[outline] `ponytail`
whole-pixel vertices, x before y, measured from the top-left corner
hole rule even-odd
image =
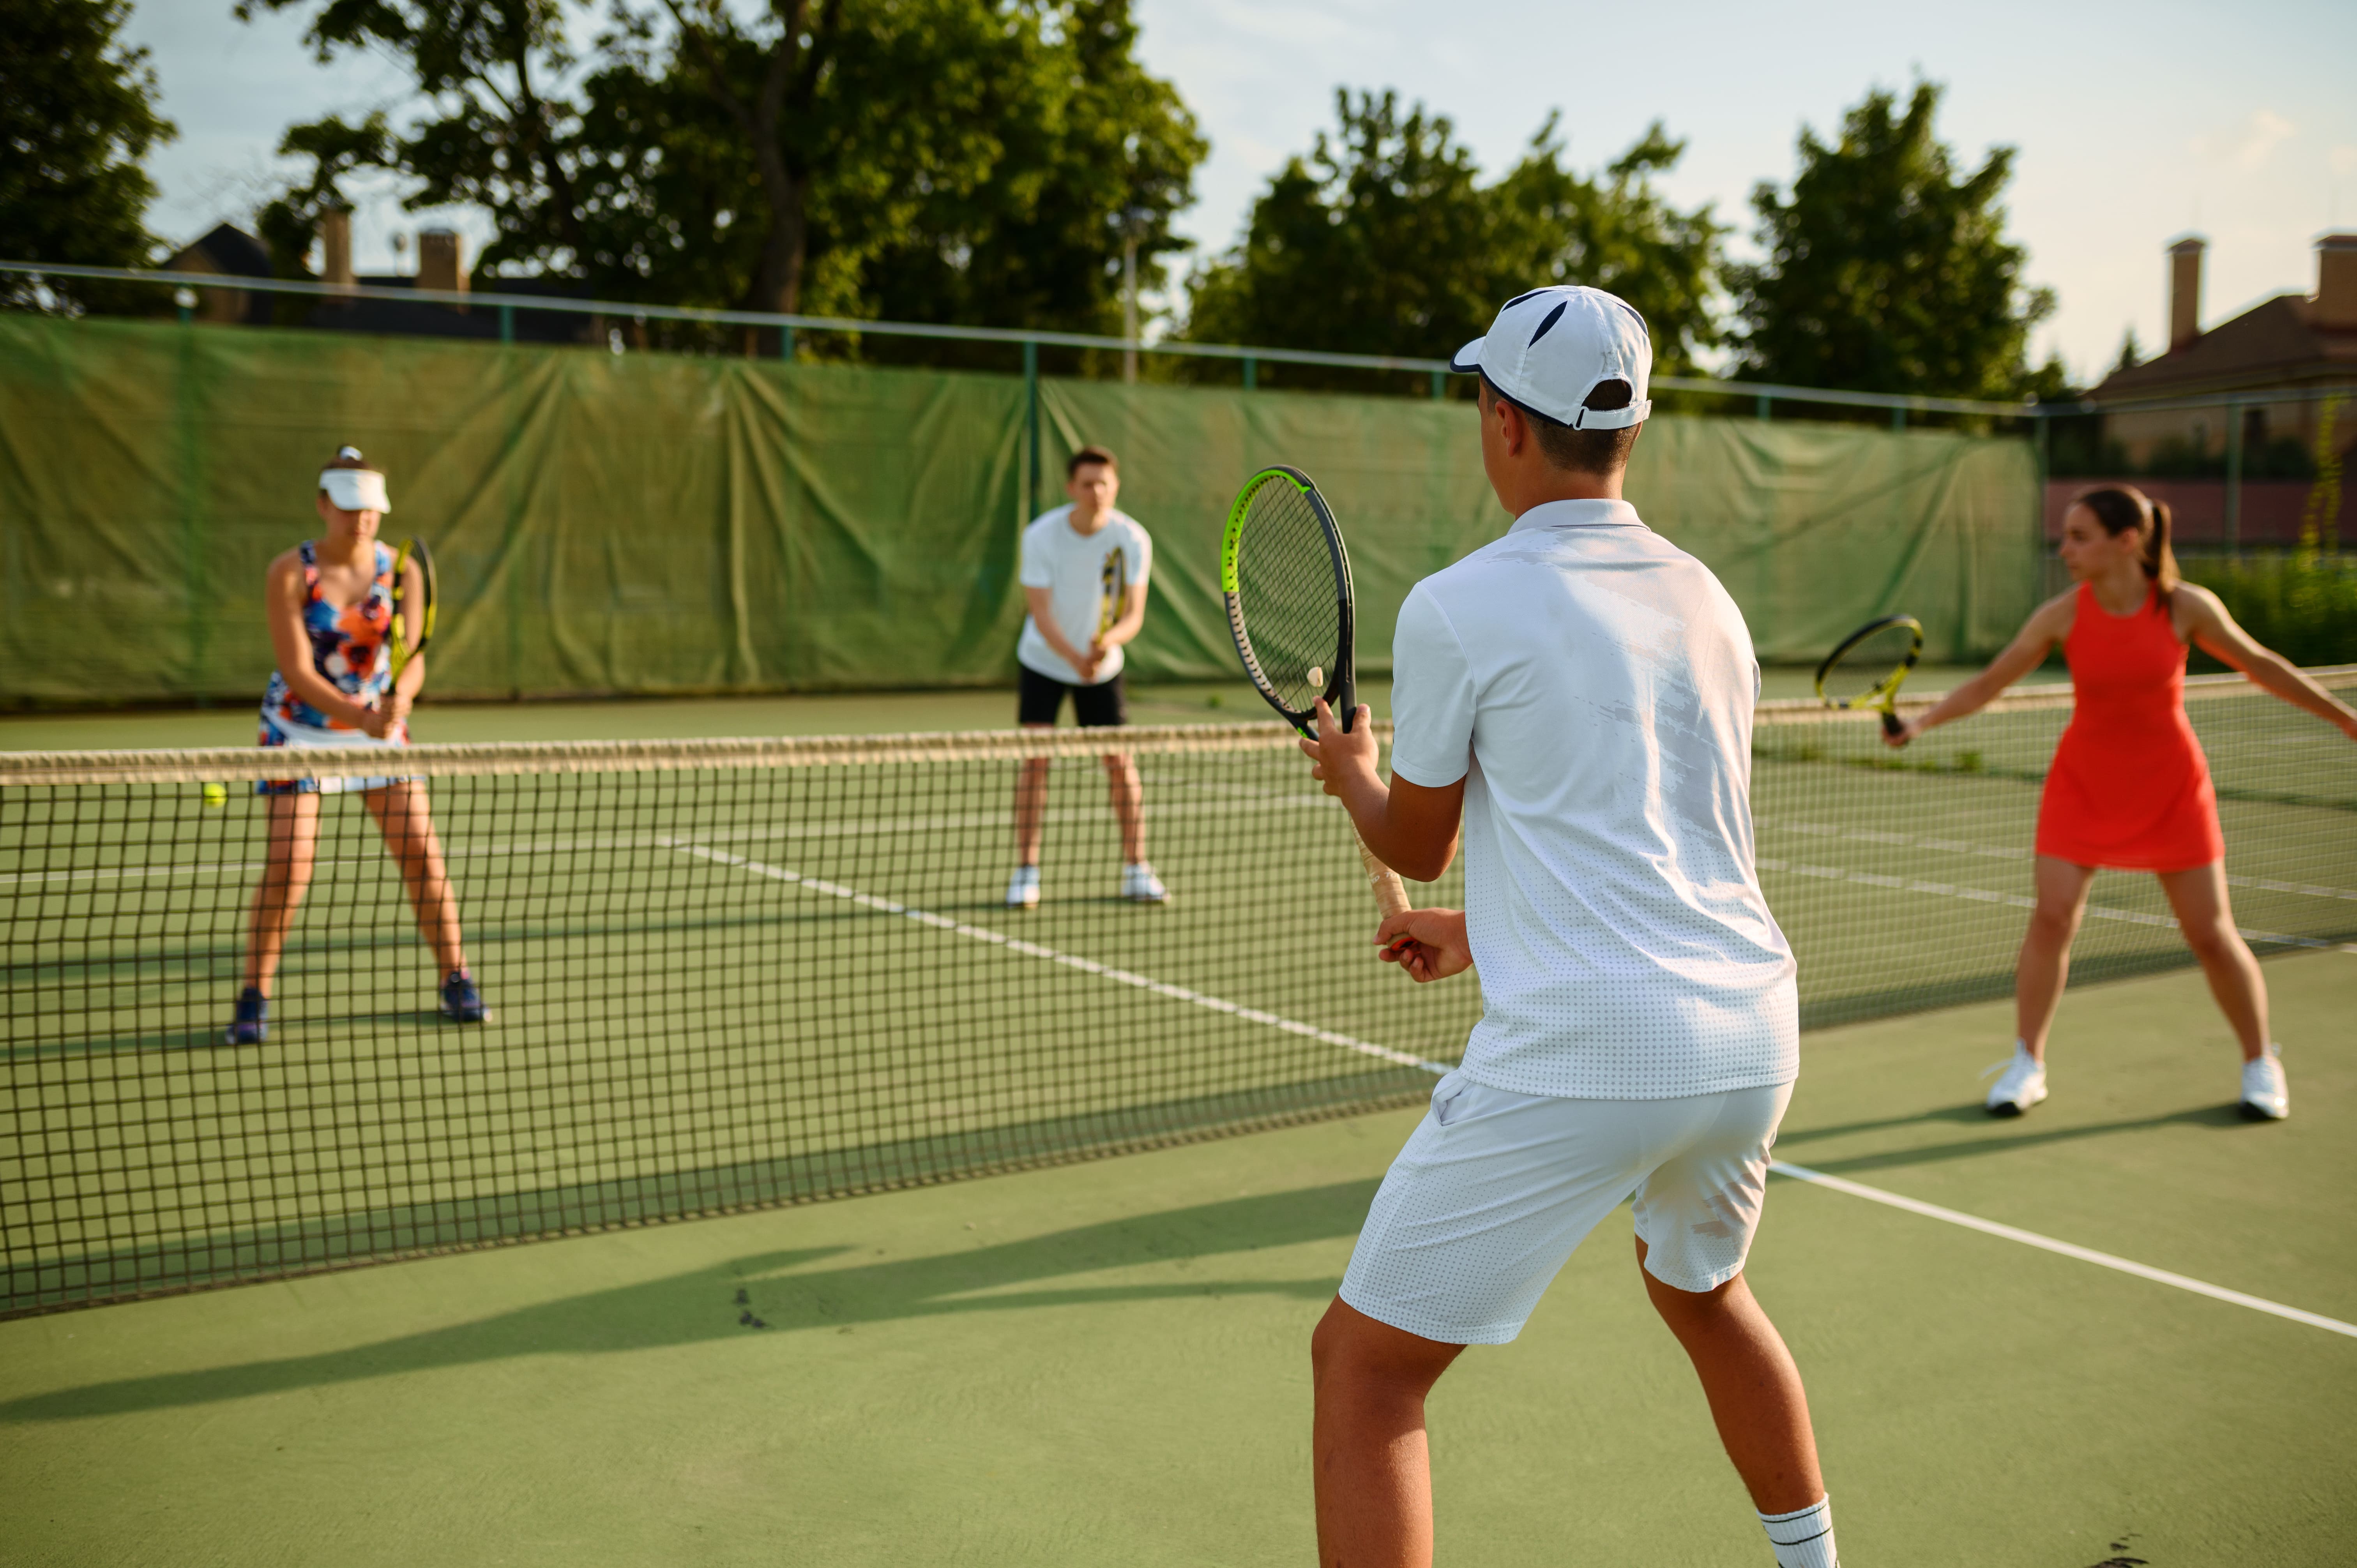
[[[2114,485],[2095,488],[2078,495],[2071,504],[2085,508],[2109,535],[2115,537],[2133,529],[2145,532],[2139,564],[2145,575],[2158,589],[2156,608],[2161,614],[2170,613],[2174,591],[2182,578],[2170,544],[2171,510],[2166,504],[2153,499],[2133,485]]]

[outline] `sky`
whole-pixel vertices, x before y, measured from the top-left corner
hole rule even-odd
[[[1516,0],[1447,8],[1410,0],[1137,0],[1143,59],[1178,88],[1213,146],[1179,228],[1209,255],[1232,244],[1266,179],[1332,122],[1335,88],[1392,88],[1451,117],[1487,172],[1507,168],[1551,110],[1560,110],[1576,166],[1607,163],[1659,118],[1689,149],[1662,186],[1682,207],[1709,202],[1746,249],[1756,183],[1790,181],[1800,129],[1833,134],[1844,111],[1878,85],[1903,93],[1919,77],[1945,85],[1939,133],[1972,166],[1995,145],[2018,148],[2008,231],[2029,250],[2028,279],[2056,290],[2061,307],[2035,341],[2086,380],[2107,369],[2131,328],[2149,352],[2165,334],[2164,246],[2188,231],[2210,240],[2202,318],[2212,325],[2276,293],[2313,290],[2317,235],[2357,226],[2357,5],[2260,0],[2230,6],[2167,0],[1998,0],[1944,7],[1814,0],[1776,8],[1700,0],[1676,9]],[[321,68],[300,43],[300,14],[236,23],[228,0],[139,0],[127,35],[149,48],[180,138],[150,159],[162,194],[150,224],[177,239],[248,213],[285,174],[272,153],[285,124],[328,113],[398,105],[401,78],[386,61],[350,56]],[[355,216],[356,259],[362,271],[402,271],[393,241],[437,221],[485,238],[479,214],[404,212],[384,187]]]

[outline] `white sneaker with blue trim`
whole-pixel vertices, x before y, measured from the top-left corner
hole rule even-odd
[[[2288,1112],[2287,1081],[2280,1062],[2280,1045],[2270,1041],[2259,1057],[2244,1062],[2242,1069],[2240,1112],[2246,1120],[2258,1121],[2287,1119]]]
[[[1017,868],[1010,880],[1005,900],[1006,905],[1010,908],[1031,908],[1039,905],[1040,895],[1039,874],[1038,865],[1024,865]]]
[[[1121,897],[1127,900],[1140,902],[1164,902],[1168,896],[1166,888],[1148,864],[1141,862],[1129,864],[1125,866]]]

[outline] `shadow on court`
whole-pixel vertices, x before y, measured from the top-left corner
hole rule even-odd
[[[1780,1131],[1775,1148],[1786,1155],[1812,1142],[1873,1132],[1930,1125],[1976,1126],[1986,1129],[1985,1136],[1847,1157],[1804,1158],[1810,1167],[1831,1174],[1846,1175],[2022,1150],[2179,1125],[2238,1131],[2255,1130],[2234,1105],[2226,1104],[2108,1122],[2025,1130],[2020,1120],[1992,1118],[1981,1104],[1943,1108],[1912,1116],[1868,1121],[1801,1131]]]
[[[1279,1294],[1322,1302],[1339,1283],[1334,1278],[1239,1282],[1197,1277],[1182,1283],[1039,1288],[1039,1283],[1082,1273],[1197,1260],[1354,1235],[1378,1183],[1361,1180],[1178,1208],[950,1253],[813,1269],[806,1266],[862,1251],[849,1246],[753,1254],[714,1267],[550,1302],[476,1321],[331,1352],[102,1382],[0,1403],[0,1423],[21,1423],[79,1419],[205,1403],[534,1355],[625,1352],[687,1345],[762,1331],[850,1330],[864,1324],[973,1312],[1233,1294]]]

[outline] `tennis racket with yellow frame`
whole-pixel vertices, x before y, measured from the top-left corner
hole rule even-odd
[[[411,659],[423,652],[435,632],[437,587],[432,555],[422,539],[411,538],[403,544],[394,563],[392,596],[392,622],[389,634],[390,671],[396,680]],[[417,565],[418,585],[414,594],[411,587],[409,567],[413,562]],[[417,626],[413,639],[411,622],[414,618]]]
[[[1815,671],[1816,694],[1827,706],[1846,710],[1878,710],[1886,735],[1897,736],[1904,727],[1895,710],[1898,691],[1921,657],[1923,628],[1914,618],[1903,614],[1878,618],[1848,635],[1826,658]]]

